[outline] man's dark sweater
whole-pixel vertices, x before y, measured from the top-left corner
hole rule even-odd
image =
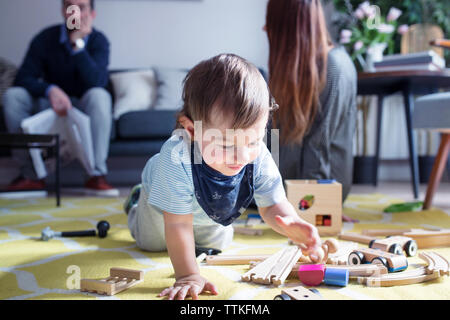
[[[67,94],[72,97],[76,97],[80,98],[86,91],[94,87],[106,87],[108,80],[108,70],[110,47],[108,40],[102,33],[94,29],[88,38],[85,48],[75,53],[71,51],[68,41],[61,42],[63,38],[69,39],[67,35],[61,35],[66,30],[60,25],[56,25],[48,28],[39,33],[32,41],[15,81],[15,85],[23,87],[29,91],[34,97],[45,97],[46,92],[50,85],[56,85],[62,89]]]

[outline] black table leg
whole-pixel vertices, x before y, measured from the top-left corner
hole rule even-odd
[[[409,149],[409,158],[412,178],[414,198],[417,199],[418,197],[418,180],[419,182],[418,173],[418,161],[415,144],[415,139],[414,134],[412,128],[412,115],[414,108],[413,94],[409,89],[405,89],[403,92],[405,112],[407,128],[408,139]]]
[[[55,191],[56,195],[57,207],[60,207],[60,161],[59,142],[59,135],[57,135],[55,136],[56,142],[55,148],[56,156],[56,163],[55,182]]]
[[[384,95],[378,95],[377,119],[376,144],[375,164],[374,169],[374,186],[377,186],[378,180],[378,171],[380,152],[381,129],[382,124],[383,108]]]

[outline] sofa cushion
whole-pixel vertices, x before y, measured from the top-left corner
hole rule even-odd
[[[154,67],[156,78],[158,83],[157,96],[155,103],[152,109],[155,110],[176,110],[182,108],[182,100],[183,82],[189,70],[185,69],[168,68],[160,67]]]
[[[120,72],[111,73],[110,76],[111,83],[113,87],[114,101],[114,118],[117,119],[123,114],[131,111],[146,110],[150,109],[153,105],[156,98],[157,90],[157,84],[154,71],[151,68],[146,70],[140,70]]]
[[[127,113],[121,116],[117,122],[116,133],[119,138],[130,139],[137,139],[135,138],[143,139],[167,138],[171,136],[176,124],[176,111],[172,110],[157,111],[151,110],[144,111],[136,111]]]
[[[120,156],[144,156],[149,158],[155,154],[160,152],[161,148],[167,139],[158,139],[154,140],[119,140],[111,142],[109,149],[109,157]]]

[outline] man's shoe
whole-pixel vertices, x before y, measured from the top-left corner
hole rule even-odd
[[[131,190],[127,198],[124,203],[124,205],[123,207],[126,214],[128,215],[128,214],[132,207],[136,206],[138,202],[142,186],[142,184],[137,184],[139,185],[135,185]]]
[[[85,194],[97,196],[112,197],[118,197],[119,195],[119,190],[112,187],[106,180],[104,176],[93,176],[86,181],[85,186]]]
[[[44,180],[33,180],[21,177],[20,177],[16,179],[6,188],[6,191],[36,191],[45,190],[46,186]]]

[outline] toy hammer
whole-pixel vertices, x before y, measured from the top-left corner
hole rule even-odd
[[[101,239],[107,236],[107,232],[111,226],[107,221],[103,220],[97,223],[97,230],[93,229],[91,230],[77,231],[73,231],[59,232],[51,230],[50,227],[47,227],[42,230],[41,236],[41,240],[47,241],[55,237],[79,237],[92,236],[96,236],[97,231],[98,229],[98,235]]]

